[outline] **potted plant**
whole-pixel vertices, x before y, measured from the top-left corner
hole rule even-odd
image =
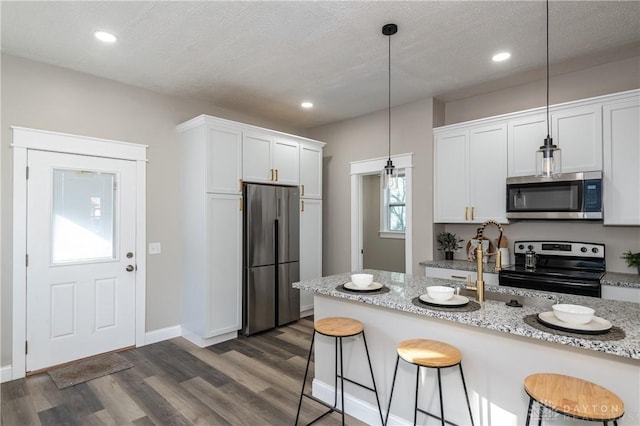
[[[454,234],[447,232],[442,232],[437,236],[438,250],[440,251],[444,251],[446,260],[453,260],[453,252],[456,251],[462,247],[460,243],[465,240],[459,238],[456,234]]]
[[[638,270],[638,274],[640,274],[640,252],[634,253],[630,250],[629,251],[625,253],[624,252],[622,257],[621,258],[625,260],[627,264],[628,267],[636,267]]]

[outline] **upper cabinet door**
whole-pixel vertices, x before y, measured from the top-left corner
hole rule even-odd
[[[562,157],[562,172],[602,171],[602,116],[601,105],[597,105],[563,108],[552,112],[552,130],[554,141],[561,149]]]
[[[535,153],[543,143],[547,133],[546,118],[546,114],[537,114],[517,119],[510,120],[507,125],[508,139],[508,169],[507,173],[509,177],[520,176],[527,176],[535,174]]]
[[[270,135],[251,132],[244,132],[242,139],[243,159],[242,164],[243,176],[243,180],[250,182],[269,183],[273,183],[274,177],[273,167],[271,165],[271,152],[272,138]]]
[[[468,179],[467,175],[468,171],[467,150],[469,130],[438,134],[435,141],[435,184],[434,217],[436,223],[451,223],[468,221],[471,216],[468,203]]]
[[[242,132],[238,129],[230,129],[207,127],[207,166],[206,170],[207,180],[207,192],[212,193],[238,193],[242,191],[241,183],[242,175]]]
[[[604,165],[603,176],[604,225],[640,225],[640,169],[638,165],[640,161],[640,97],[636,99],[611,105],[605,105],[603,109]]]
[[[323,150],[319,147],[304,145],[300,145],[300,175],[301,197],[306,198],[311,198],[322,199],[322,158]]]
[[[280,138],[276,138],[273,143],[272,160],[272,167],[274,170],[274,179],[275,183],[285,185],[298,185],[299,181],[299,146],[297,142]]]
[[[506,216],[506,195],[505,197],[507,170],[507,125],[503,123],[471,129],[469,139],[469,166],[470,170],[469,187],[469,203],[472,210],[472,221],[483,222],[491,219],[503,223],[508,223]]]

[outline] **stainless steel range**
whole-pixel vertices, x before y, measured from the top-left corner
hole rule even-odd
[[[601,297],[601,286],[600,281],[605,272],[605,244],[558,241],[516,241],[514,245],[515,265],[506,267],[499,272],[499,285],[571,294]]]

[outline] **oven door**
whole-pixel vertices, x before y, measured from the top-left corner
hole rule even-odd
[[[560,278],[508,271],[499,271],[499,285],[543,291],[580,295],[595,297],[601,297],[601,286],[599,282],[594,282],[574,280],[568,277]]]

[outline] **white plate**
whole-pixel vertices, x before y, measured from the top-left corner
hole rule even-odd
[[[424,294],[418,297],[420,300],[428,304],[446,306],[461,306],[467,304],[469,300],[466,296],[454,295],[451,299],[447,300],[436,300],[432,298],[427,294]]]
[[[375,282],[373,282],[366,287],[359,287],[352,283],[353,282],[348,282],[343,285],[346,289],[354,291],[374,291],[379,289],[383,287],[383,284]]]
[[[586,332],[586,333],[601,332],[609,330],[612,326],[610,322],[602,318],[594,316],[590,322],[585,324],[575,324],[563,322],[556,317],[552,311],[539,313],[538,315],[539,319],[553,326],[571,331]]]

